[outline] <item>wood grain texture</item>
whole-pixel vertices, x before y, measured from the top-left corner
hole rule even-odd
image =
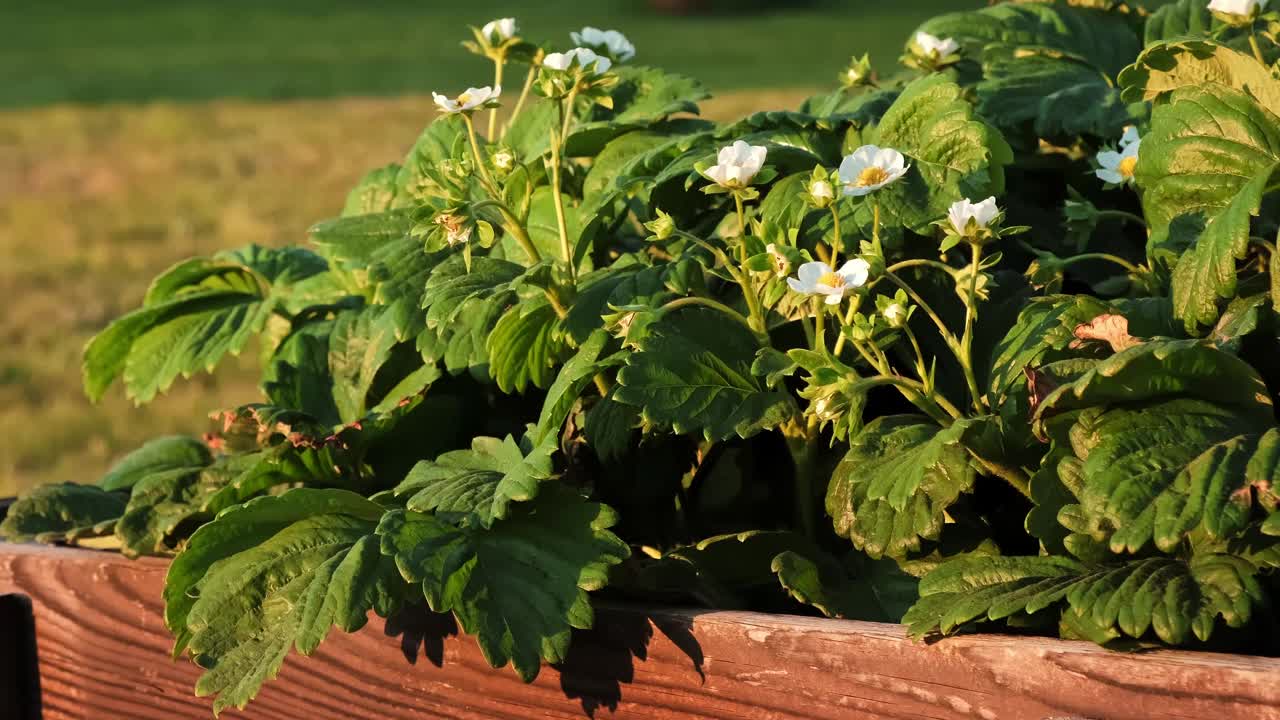
[[[226,712],[222,717],[273,720],[426,719],[621,718],[803,720],[842,718],[947,719],[1133,718],[1280,719],[1280,660],[1172,651],[1122,655],[1077,642],[979,635],[951,638],[928,645],[908,641],[901,626],[750,613],[603,608],[595,631],[579,634],[564,665],[545,669],[534,684],[523,685],[510,670],[489,669],[473,641],[459,636],[451,621],[425,612],[384,621],[375,618],[358,634],[334,633],[312,658],[289,657],[281,673],[244,712]],[[170,661],[171,640],[161,621],[164,560],[129,561],[110,553],[0,544],[0,592],[28,595],[34,612],[45,720],[167,720],[210,717],[209,703],[190,694],[199,670],[186,660]]]

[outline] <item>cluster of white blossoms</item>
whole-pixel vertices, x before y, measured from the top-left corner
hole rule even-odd
[[[625,61],[635,56],[635,47],[623,34],[615,30],[604,30],[585,26],[581,31],[571,33],[572,40],[580,46],[562,53],[549,53],[542,60],[542,67],[557,71],[566,71],[578,69],[587,74],[601,75],[609,71],[615,61]],[[480,109],[496,107],[502,88],[496,85],[469,89],[454,98],[433,91],[433,99],[440,111],[447,114],[470,113]],[[497,48],[516,38],[519,31],[515,18],[506,17],[492,20],[484,24],[478,33],[489,48]]]
[[[612,61],[607,57],[598,54],[589,48],[577,47],[562,53],[550,53],[545,56],[542,63],[542,67],[560,71],[566,71],[572,68],[578,68],[586,72],[599,75],[607,72],[612,66]]]
[[[1132,183],[1134,179],[1134,174],[1138,160],[1138,155],[1141,143],[1141,139],[1136,128],[1130,126],[1125,129],[1119,143],[1119,150],[1105,150],[1098,153],[1096,159],[1099,166],[1094,172],[1097,177],[1107,183],[1118,186]]]
[[[594,50],[599,53],[607,54],[617,61],[624,62],[634,58],[636,52],[633,44],[620,32],[616,30],[603,30],[593,27],[587,26],[576,32],[571,32],[571,38],[576,45]]]
[[[1207,7],[1211,11],[1229,15],[1246,16],[1251,16],[1261,9],[1265,9],[1268,0],[1210,0]]]

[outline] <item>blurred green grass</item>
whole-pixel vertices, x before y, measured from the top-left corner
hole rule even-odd
[[[644,0],[544,0],[540,2],[409,0],[236,0],[180,2],[172,0],[48,0],[44,2],[0,3],[0,28],[6,28],[0,46],[0,108],[64,102],[148,101],[158,99],[195,100],[222,97],[266,99],[419,93],[485,83],[491,72],[483,60],[464,54],[457,44],[470,35],[464,27],[504,15],[516,15],[526,38],[567,47],[569,31],[587,25],[622,29],[638,47],[637,61],[698,77],[715,90],[810,87],[829,84],[851,55],[869,51],[881,66],[893,65],[914,26],[934,13],[982,6],[980,0],[901,0],[890,3],[853,0],[718,3],[723,6],[766,6],[754,10],[675,18],[655,13]]]

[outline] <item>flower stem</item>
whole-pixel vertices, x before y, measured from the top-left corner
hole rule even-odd
[[[933,390],[930,378],[923,356],[922,350],[914,333],[908,323],[903,323],[903,329],[908,338],[913,349],[917,363],[917,373],[922,382],[926,392],[932,394]]]
[[[905,398],[945,427],[964,415],[942,395],[927,393],[922,383],[900,376],[883,374],[873,377],[859,380],[850,388],[850,392],[864,391],[879,386],[893,386],[898,388]]]
[[[974,242],[971,246],[971,274],[969,291],[965,300],[965,324],[958,358],[962,367],[975,411],[982,413],[983,409],[981,397],[972,364],[972,348],[974,324],[977,316],[977,291],[982,253],[982,246]]]
[[[461,113],[466,127],[475,165],[477,170],[486,189],[494,199],[500,197],[497,187],[489,173],[487,165],[480,150],[473,120],[471,113]]]
[[[763,310],[759,300],[751,289],[749,278],[744,275],[742,271],[732,263],[724,251],[699,237],[690,233],[678,229],[674,231],[677,236],[692,242],[709,251],[726,270],[742,290],[751,322],[750,327],[768,344],[767,327]]]
[[[561,153],[564,137],[563,133],[557,133],[555,128],[551,128],[551,135],[552,193],[560,241],[562,258],[566,264],[571,283],[576,283],[576,270],[573,255],[573,250],[570,243],[563,205],[561,169]],[[565,111],[564,102],[559,105],[560,116],[563,123]]]
[[[834,201],[829,207],[831,211],[834,226],[831,253],[829,264],[835,269],[842,243],[839,213]]]
[[[496,89],[501,87],[505,63],[505,51],[494,58],[495,71],[494,76],[494,83],[493,87]],[[497,116],[497,106],[490,110],[487,129],[487,139],[492,143],[495,139],[496,126]]]
[[[823,301],[822,297],[814,297],[811,302],[815,320],[815,340],[814,349],[826,352],[825,335],[825,323]]]
[[[567,138],[574,118],[574,106],[578,92],[576,83],[564,99],[560,109],[560,122],[561,126],[560,131],[562,142],[567,142]]]
[[[894,273],[907,268],[923,266],[938,269],[948,274],[948,276],[954,277],[955,271],[952,267],[940,261],[927,259],[909,259],[893,264],[887,268],[887,272]]]
[[[1093,260],[1108,261],[1121,266],[1131,273],[1136,273],[1140,271],[1140,268],[1131,262],[1115,255],[1107,253],[1085,253],[1083,254],[1063,259],[1062,266],[1065,267],[1078,262]]]
[[[739,246],[738,248],[739,262],[745,263],[746,259],[746,247],[745,238],[748,233],[746,223],[744,206],[741,198],[735,191],[734,196],[737,217],[739,225]]]
[[[1125,221],[1140,225],[1145,228],[1148,227],[1146,220],[1140,216],[1130,212],[1121,210],[1109,209],[1107,210],[1098,210],[1096,216],[1098,219],[1113,219]]]
[[[872,201],[873,209],[873,217],[872,240],[874,252],[880,258],[884,258],[880,237],[880,206],[878,200],[873,197]]]
[[[732,308],[718,301],[709,298],[698,296],[689,296],[670,301],[661,306],[657,311],[660,316],[683,307],[696,306],[703,306],[722,312],[754,332],[756,332],[748,319]]]
[[[863,295],[857,294],[853,299],[840,324],[841,328],[850,326],[862,300]],[[838,359],[845,343],[847,336],[842,331],[836,339],[833,351],[834,356]]]
[[[529,258],[531,265],[541,261],[540,254],[532,242],[525,228],[512,211],[505,204],[493,199],[477,203],[471,207],[474,212],[489,206],[497,209],[507,223],[506,227]]]
[[[1249,36],[1249,42],[1254,56],[1262,65],[1266,66],[1267,64],[1256,37],[1256,33],[1251,29]]]
[[[516,118],[521,112],[526,101],[539,68],[538,63],[535,61],[530,63],[530,67],[528,72],[520,95],[510,117],[506,120],[505,129],[510,129]]]

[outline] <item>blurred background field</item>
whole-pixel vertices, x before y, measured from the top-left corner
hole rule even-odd
[[[639,0],[511,2],[418,0],[122,1],[53,0],[0,6],[0,195],[0,416],[0,498],[50,480],[92,481],[117,457],[153,434],[204,431],[211,410],[257,399],[253,354],[225,363],[215,376],[196,376],[146,408],[135,408],[116,387],[100,405],[89,404],[80,390],[79,355],[84,342],[112,318],[137,306],[151,277],[178,259],[253,242],[270,245],[303,242],[307,226],[336,212],[347,190],[365,170],[400,158],[434,113],[427,91],[488,83],[488,69],[458,48],[467,24],[515,14],[529,38],[567,45],[569,30],[588,24],[622,29],[636,43],[640,61],[702,78],[719,97],[704,108],[714,118],[732,118],[758,109],[792,107],[815,89],[828,87],[852,54],[870,50],[880,67],[891,66],[914,25],[934,13],[981,4],[959,0],[902,0],[898,2],[739,3],[753,11],[678,18],[656,14]]]

